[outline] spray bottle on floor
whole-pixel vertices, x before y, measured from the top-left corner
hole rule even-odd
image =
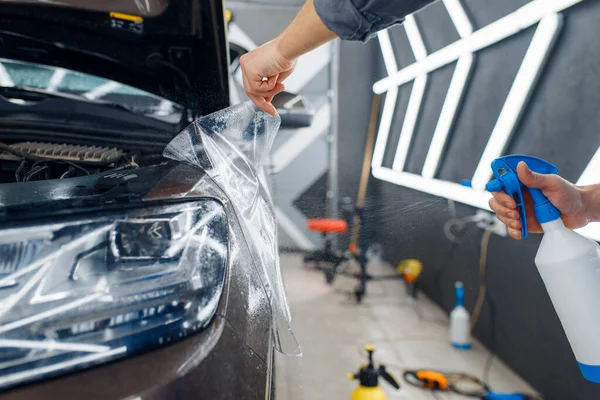
[[[557,314],[561,322],[583,375],[589,381],[600,383],[600,314],[597,309],[600,302],[600,245],[565,227],[561,219],[561,214],[538,189],[527,188],[533,200],[535,216],[542,226],[544,234],[535,259],[535,263],[543,280]],[[503,190],[514,198],[516,202],[522,228],[522,237],[526,239],[528,232],[526,211],[524,205],[522,188],[525,186],[519,180],[516,170],[519,162],[524,161],[532,171],[543,174],[557,174],[559,169],[548,162],[534,157],[522,155],[513,155],[498,158],[492,162],[492,168],[495,179],[488,183],[486,189],[491,192],[497,192]]]
[[[376,348],[372,345],[368,345],[364,347],[368,354],[368,365],[362,365],[358,373],[354,374],[349,374],[348,377],[351,380],[359,380],[359,385],[354,391],[350,400],[386,400],[386,395],[379,385],[379,378],[382,378],[396,389],[400,389],[400,386],[396,380],[386,369],[383,365],[377,368],[374,364],[373,359],[373,353]]]
[[[464,306],[464,288],[462,282],[458,281],[455,284],[455,289],[456,305],[450,315],[450,338],[452,346],[460,350],[467,350],[471,348],[470,335],[470,314]]]

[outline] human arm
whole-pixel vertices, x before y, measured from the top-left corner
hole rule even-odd
[[[550,175],[538,174],[530,170],[525,163],[521,162],[516,169],[520,180],[525,186],[539,189],[562,214],[562,219],[566,227],[572,229],[580,228],[591,222],[600,222],[600,185],[577,186],[557,175]],[[521,224],[514,199],[510,196],[503,192],[496,192],[490,201],[489,205],[503,223],[507,225],[510,236],[516,239],[521,239]],[[524,190],[523,194],[527,218],[528,231],[532,233],[541,233],[542,229],[534,214],[533,203],[528,191]]]
[[[283,82],[293,71],[298,57],[338,37],[345,40],[366,41],[378,31],[399,23],[409,14],[432,2],[434,0],[308,0],[291,24],[278,37],[243,56],[240,61],[244,87],[247,94],[258,107],[274,116],[276,112],[271,102],[272,97],[284,90]]]
[[[306,53],[338,37],[325,26],[315,9],[313,0],[308,0],[291,24],[277,38],[242,56],[240,60],[244,87],[247,94],[258,107],[272,115],[276,114],[275,108],[271,103],[272,97],[284,90],[283,82],[294,70],[297,58]]]

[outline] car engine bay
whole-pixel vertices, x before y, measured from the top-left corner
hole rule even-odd
[[[41,142],[33,141],[9,143],[0,141],[0,183],[22,182],[69,178],[95,174],[113,170],[134,169],[140,167],[140,158],[138,154],[114,147],[108,147],[91,145]],[[147,163],[144,158],[142,164]]]

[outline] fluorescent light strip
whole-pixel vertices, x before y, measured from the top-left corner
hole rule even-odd
[[[238,26],[236,22],[231,22],[228,27],[227,38],[230,42],[236,44],[249,51],[253,50],[259,46],[250,38],[250,37],[247,33]]]
[[[382,113],[372,159],[372,167],[379,167],[382,165],[388,138],[395,109],[398,93],[398,88],[392,88],[387,92]],[[378,32],[378,39],[388,75],[395,73],[398,69],[388,30]]]
[[[239,94],[238,87],[238,82],[241,83],[241,81],[237,81],[235,76],[233,74],[229,74],[230,104],[232,105],[236,105],[240,103],[241,103],[240,92]],[[237,72],[240,73],[239,69]]]
[[[594,155],[584,171],[578,180],[576,184],[579,185],[588,185],[600,183],[600,147]]]
[[[292,137],[288,139],[285,143],[274,152],[271,157],[272,173],[278,173],[284,169],[299,155],[309,146],[329,129],[331,122],[330,104],[324,104],[316,114],[313,119],[311,126],[297,129]]]
[[[172,112],[173,108],[173,103],[167,100],[161,100],[158,106],[158,110],[163,113],[168,113]]]
[[[494,23],[483,28],[467,38],[461,39],[428,56],[420,62],[416,62],[379,81],[374,84],[373,89],[375,93],[382,93],[393,87],[403,85],[413,80],[420,74],[431,72],[457,60],[461,55],[479,50],[506,38],[512,35],[519,30],[515,25],[514,29],[498,30],[498,28],[511,28],[510,24],[498,25]],[[509,17],[504,17],[501,21]]]
[[[217,240],[213,238],[208,237],[206,238],[205,239],[205,244],[220,255],[221,256],[226,256],[227,252],[227,246],[223,244]]]
[[[427,75],[424,74],[417,77],[414,81],[413,87],[404,119],[393,164],[393,170],[403,171],[404,167],[416,125],[427,83]]]
[[[56,91],[56,90],[62,82],[68,71],[62,68],[57,68],[54,72],[50,79],[47,89],[49,91]]]
[[[93,100],[98,99],[115,90],[121,86],[121,84],[113,81],[109,81],[97,87],[90,91],[83,94],[84,97]]]
[[[573,6],[585,0],[536,0],[528,3],[517,10],[514,14],[518,14],[518,18],[523,26],[531,26],[537,22],[545,16],[553,13],[557,13]]]
[[[422,172],[423,177],[433,179],[437,171],[440,160],[444,150],[449,133],[457,114],[457,110],[463,96],[465,87],[470,74],[473,63],[473,54],[465,54],[458,60],[440,115],[425,161]]]
[[[286,91],[293,93],[300,93],[316,76],[329,72],[326,68],[330,63],[332,59],[332,44],[326,44],[301,56],[298,60],[295,68],[295,72],[285,80]]]
[[[279,207],[275,207],[274,211],[276,219],[279,225],[286,233],[290,238],[296,242],[301,249],[306,250],[314,250],[315,246],[311,241],[294,223]]]
[[[378,39],[384,62],[386,69],[388,75],[392,75],[398,71],[398,67],[396,61],[388,30],[378,31]]]
[[[472,179],[473,189],[483,190],[492,175],[490,167],[492,161],[502,155],[513,132],[516,124],[521,115],[532,88],[539,75],[541,68],[549,53],[550,49],[559,30],[562,18],[559,14],[552,14],[541,20],[526,53],[491,135]]]
[[[442,0],[447,10],[460,37],[463,38],[469,36],[473,33],[473,28],[471,23],[462,5],[459,0]]]
[[[11,77],[10,75],[2,63],[0,63],[0,86],[3,86],[10,87],[14,86],[14,82]]]
[[[396,73],[380,80],[373,85],[373,92],[377,94],[382,94],[394,87],[399,87],[415,79],[420,74],[427,73],[439,68],[455,60],[450,60],[446,63],[438,62],[439,52],[429,56],[425,60],[420,63],[414,63],[400,70]],[[432,65],[432,61],[436,61],[436,63]]]
[[[376,178],[384,180],[391,183],[417,190],[437,196],[443,197],[476,207],[483,209],[490,210],[488,204],[491,194],[487,192],[480,192],[456,183],[435,179],[426,179],[419,175],[410,173],[397,171],[383,167],[373,169],[373,174]]]
[[[415,19],[413,15],[407,16],[403,25],[404,25],[409,42],[414,55],[417,62],[422,60],[427,57],[427,52],[417,24]]]
[[[52,308],[44,312],[33,315],[27,318],[19,319],[7,324],[0,325],[0,333],[4,333],[12,330],[56,315],[79,307],[95,300],[107,293],[96,293],[91,295],[61,306]],[[40,269],[40,271],[45,271],[44,269]]]
[[[39,268],[33,276],[14,294],[3,300],[0,304],[0,318],[9,311],[24,298],[27,294],[42,278],[48,269],[50,269],[51,265],[50,263],[42,264],[36,262],[34,265],[37,265]],[[5,277],[3,281],[7,279],[9,277]]]
[[[87,352],[94,353],[105,352],[110,350],[110,346],[83,344],[85,343],[75,343],[51,341],[16,340],[4,339],[0,339],[0,348],[14,348],[37,349],[42,349],[50,351],[56,351],[54,350],[65,351]]]
[[[428,179],[418,175],[405,172],[395,171],[389,168],[379,167],[372,170],[374,177],[381,180],[394,184],[463,203],[478,208],[491,211],[488,204],[491,194],[460,185],[456,183],[444,181],[436,179]],[[600,223],[593,223],[575,231],[593,240],[600,241]]]
[[[415,78],[403,123],[393,164],[393,169],[401,171],[403,170],[412,139],[419,114],[427,82],[427,75],[424,73],[419,75]],[[414,16],[410,15],[406,17],[404,25],[410,46],[415,56],[418,63],[427,57],[427,52],[424,43]]]
[[[388,91],[375,147],[372,164],[372,172],[374,177],[388,182],[452,200],[490,211],[488,203],[491,194],[454,183],[431,178],[435,173],[455,112],[450,110],[457,107],[472,65],[472,53],[494,44],[539,22],[541,26],[537,30],[519,71],[518,76],[524,84],[531,82],[531,86],[514,94],[515,101],[522,98],[521,109],[537,76],[559,27],[560,16],[553,14],[573,6],[583,0],[534,0],[513,13],[469,35],[466,23],[470,23],[459,0],[443,0],[446,7],[462,39],[396,72],[392,72],[391,62],[395,63],[395,58],[387,32],[380,35],[380,45],[389,76],[376,83],[373,87],[374,92],[380,94]],[[423,172],[425,177],[382,167],[383,160],[395,107],[398,87],[459,59],[432,141],[434,154],[424,168]],[[599,148],[579,180],[578,184],[596,183],[600,164],[600,150]],[[576,231],[590,238],[600,241],[600,223],[594,223]],[[504,122],[500,121],[505,130],[513,118],[515,123],[518,118],[510,113]],[[511,109],[508,97],[504,109]],[[518,86],[516,78],[511,92]],[[465,73],[467,78],[459,79]]]
[[[533,25],[546,16],[566,9],[584,0],[535,0],[514,12],[475,32],[471,35],[455,42],[436,52],[431,54],[422,61],[414,63],[375,83],[373,89],[375,93],[381,94],[393,87],[402,85],[414,79],[419,73],[427,73],[440,68],[456,60],[465,53],[478,51],[509,37]]]
[[[0,302],[0,318],[9,311],[24,298],[27,294],[38,282],[44,275],[47,269],[49,269],[54,261],[59,255],[55,251],[35,261],[28,266],[19,270],[16,272],[0,279],[0,286],[34,270],[39,268],[39,270],[21,287],[19,291]],[[60,249],[60,254],[64,254],[72,249],[83,246],[85,247],[87,242],[101,235],[110,229],[112,225],[108,225],[93,230],[74,240],[63,245]]]
[[[12,374],[6,376],[0,377],[0,385],[8,385],[17,382],[21,382],[27,379],[53,372],[68,369],[80,365],[85,364],[113,356],[125,353],[127,350],[126,345],[112,350],[100,353],[97,353],[71,360],[43,367],[31,369],[25,371]]]
[[[380,121],[379,128],[372,158],[372,168],[382,167],[383,160],[393,118],[398,94],[398,88],[391,88],[386,94],[384,105]]]
[[[234,79],[241,85],[243,85],[243,78],[242,69],[240,68],[238,68],[234,75]]]

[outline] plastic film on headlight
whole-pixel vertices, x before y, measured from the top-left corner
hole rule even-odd
[[[59,223],[22,226],[0,231],[0,383],[1,388],[103,362],[172,342],[201,329],[209,323],[216,310],[222,292],[228,256],[228,226],[223,206],[214,199],[136,209],[95,217],[82,216]]]
[[[272,201],[264,171],[269,154],[280,125],[280,119],[258,110],[249,102],[225,109],[196,120],[171,141],[164,151],[165,157],[198,166],[203,169],[225,193],[230,200],[250,249],[253,270],[261,279],[269,296],[270,303],[274,313],[274,329],[277,349],[288,354],[299,355],[301,351],[291,328],[291,319],[280,269],[277,238],[277,229]]]

